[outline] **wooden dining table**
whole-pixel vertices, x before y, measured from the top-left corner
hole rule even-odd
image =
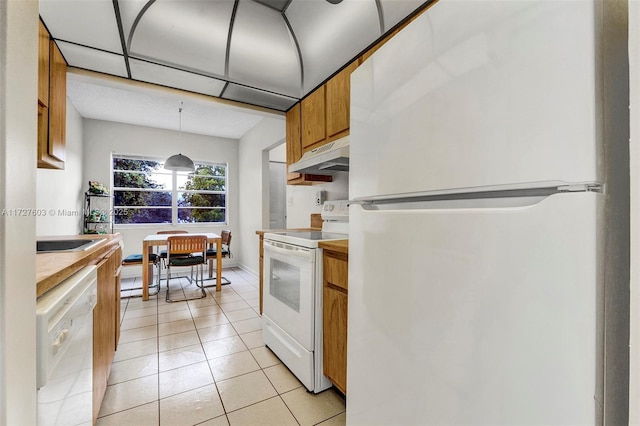
[[[149,234],[143,240],[143,254],[142,258],[143,262],[142,273],[142,299],[146,302],[149,298],[149,256],[152,252],[154,246],[167,246],[167,238],[176,234]],[[209,244],[216,244],[217,249],[216,260],[216,291],[221,291],[222,271],[222,239],[220,235],[213,233],[190,233],[179,235],[200,236],[206,236]]]

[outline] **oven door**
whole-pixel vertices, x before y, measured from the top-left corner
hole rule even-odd
[[[263,313],[276,324],[300,345],[309,351],[314,351],[314,286],[316,271],[316,250],[274,241],[264,240],[264,300]]]

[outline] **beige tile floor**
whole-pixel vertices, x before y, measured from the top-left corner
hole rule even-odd
[[[238,268],[227,268],[222,274],[232,282],[216,294],[214,287],[207,290],[207,298],[194,301],[165,303],[164,284],[160,293],[144,303],[140,298],[122,299],[121,335],[97,425],[317,425],[345,425],[345,401],[333,388],[316,395],[309,392],[262,342],[262,336],[257,278]],[[181,282],[187,295],[195,289],[185,278],[172,281],[172,289]],[[123,279],[122,288],[138,287],[141,278]]]

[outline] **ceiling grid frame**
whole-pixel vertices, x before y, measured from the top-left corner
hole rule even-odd
[[[79,24],[88,17],[96,22],[99,17],[86,15],[90,13],[88,3],[81,0],[40,0],[51,5],[43,15],[43,20],[52,33],[53,38],[76,46],[87,51],[101,51],[115,56],[102,57],[86,53],[83,64],[70,62],[69,66],[96,72],[105,72],[99,68],[100,61],[116,61],[118,55],[124,63],[122,70],[130,80],[152,83],[239,102],[254,106],[285,112],[337,72],[336,67],[341,69],[363,52],[369,46],[384,36],[386,26],[388,32],[398,24],[427,5],[433,0],[343,0],[337,3],[326,0],[233,0],[233,2],[224,0],[191,1],[185,13],[179,11],[182,6],[175,0],[150,0],[146,1],[124,0],[107,0],[112,6],[122,54],[99,48],[82,38],[70,40],[57,36],[64,26],[72,25],[75,18]],[[239,16],[240,5],[249,2],[257,4],[267,10],[276,11],[282,17],[280,34],[271,32],[271,39],[265,42],[280,43],[284,28],[288,32],[290,47],[273,45],[274,49],[284,49],[291,67],[297,61],[299,78],[291,82],[290,89],[284,90],[285,74],[278,76],[276,64],[262,68],[258,65],[251,72],[257,73],[258,78],[254,82],[246,68],[238,68],[248,53],[243,52],[232,66],[231,62],[234,49],[240,46],[233,46],[232,41],[238,34],[238,19],[248,18]],[[320,60],[316,57],[310,65],[305,58],[310,55],[309,46],[302,43],[295,30],[303,28],[301,19],[312,21],[318,19],[312,10],[320,10],[324,19],[328,16],[340,16],[339,10],[351,11],[358,2],[373,3],[377,15],[375,24],[369,20],[372,15],[371,6],[367,6],[368,19],[349,18],[348,21],[338,19],[333,26],[325,24],[321,26],[328,34],[331,40],[341,40],[339,49],[342,53],[331,61]],[[198,69],[175,60],[183,57],[187,54],[198,54],[197,46],[216,46],[214,39],[206,40],[206,19],[216,13],[218,6],[211,6],[217,2],[227,14],[232,6],[232,11],[226,31],[227,36],[223,59],[217,58],[219,46],[215,52],[201,54],[199,59],[192,61],[191,65],[197,65]],[[165,19],[153,22],[149,21],[145,28],[155,28],[152,33],[147,32],[145,44],[140,46],[152,46],[153,40],[148,36],[165,31],[162,39],[175,41],[171,47],[176,52],[184,51],[179,56],[172,56],[171,51],[161,57],[145,56],[144,49],[132,56],[133,37],[140,32],[140,23],[150,16],[148,12],[151,7],[160,4],[166,5],[155,17]],[[197,44],[189,47],[193,53],[185,49],[179,49],[180,44],[189,41],[185,36],[191,32],[194,37],[200,37]],[[213,87],[220,85],[216,95],[202,90],[203,85],[210,85],[205,81],[210,81]],[[210,61],[220,67],[221,75],[211,70],[202,67]],[[197,77],[201,83],[187,84],[188,88],[184,88],[184,83],[190,74]],[[83,2],[82,12],[86,16],[75,16],[75,2]],[[375,25],[375,30],[359,31],[353,28],[364,25]],[[296,5],[296,24],[293,25],[288,12]],[[197,28],[191,30],[188,19],[189,13],[197,22]],[[349,35],[369,34],[366,39],[352,40]],[[158,72],[163,83],[154,82],[150,76]],[[310,66],[314,67],[312,81],[307,81]],[[162,47],[157,45],[147,52],[162,52]],[[385,11],[391,10],[392,22],[386,22],[387,18]],[[325,44],[321,49],[328,53],[335,51]],[[232,67],[244,71],[237,75],[232,75]],[[138,76],[133,71],[132,59],[137,60],[136,64]],[[174,35],[183,39],[173,38],[172,27],[181,30]],[[338,64],[337,58],[342,62],[344,57],[351,57],[345,64]],[[126,4],[128,16],[123,15],[122,7]],[[94,37],[106,39],[107,35],[98,34]],[[145,70],[146,77],[141,78],[140,70]],[[170,15],[174,10],[179,12],[178,16]],[[106,71],[107,75],[117,75],[110,71]],[[131,25],[128,35],[126,25]],[[207,13],[197,14],[201,9]],[[144,63],[149,64],[143,68],[139,68]],[[111,25],[109,34],[114,33]],[[340,38],[343,33],[344,44]],[[94,0],[103,3],[107,2],[102,0]],[[260,31],[254,27],[253,32]],[[255,10],[251,15],[255,18]],[[260,54],[265,57],[264,50]],[[250,46],[243,47],[250,50]]]
[[[114,7],[114,11],[116,16],[116,21],[119,33],[123,51],[124,60],[128,78],[132,79],[131,71],[128,54],[128,50],[126,45],[123,26],[121,17],[120,13],[119,4],[117,0],[111,0]]]
[[[227,81],[229,81],[229,62],[231,46],[231,43],[233,35],[233,30],[239,4],[239,0],[235,0],[230,19],[226,46],[225,59],[225,71],[224,76]]]
[[[300,88],[304,87],[304,63],[298,39],[297,38],[285,13],[286,9],[282,11],[282,16],[287,27],[290,35],[291,36],[295,46],[298,60],[300,71]],[[290,4],[292,0],[290,0],[288,4]]]

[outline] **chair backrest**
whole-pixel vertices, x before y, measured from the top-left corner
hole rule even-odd
[[[227,246],[227,250],[229,248],[231,239],[231,231],[227,230],[222,230],[221,233],[222,244]]]
[[[207,242],[207,237],[202,235],[178,235],[174,236],[167,237],[167,247],[168,257],[175,255],[196,254],[194,253],[202,254],[204,262],[206,260]]]
[[[164,231],[158,231],[157,234],[187,234],[188,232],[189,231],[181,230],[166,230]]]
[[[227,253],[228,251],[228,256],[231,257],[230,244],[232,236],[230,230],[222,230],[220,236],[221,234],[222,246],[223,244],[223,249],[226,248]],[[226,256],[224,252],[222,254]]]

